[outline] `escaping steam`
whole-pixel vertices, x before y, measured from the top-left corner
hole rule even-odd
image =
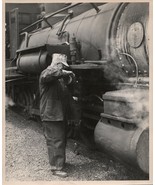
[[[5,97],[5,107],[6,111],[9,107],[11,107],[15,106],[15,104],[11,97],[10,98],[7,94]]]
[[[129,120],[132,120],[133,123],[137,125],[137,127],[145,128],[148,127],[149,121],[149,95],[148,90],[144,89],[130,88],[131,89],[127,88],[129,89],[124,89],[111,92],[108,92],[107,95],[112,97],[116,97],[109,103],[108,102],[108,106],[110,106],[110,112],[109,113],[117,117],[123,117]]]

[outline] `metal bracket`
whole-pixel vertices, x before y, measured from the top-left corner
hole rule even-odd
[[[43,19],[52,29],[52,26],[48,21],[46,17],[43,17]]]
[[[98,13],[100,10],[95,3],[90,3],[96,11]]]

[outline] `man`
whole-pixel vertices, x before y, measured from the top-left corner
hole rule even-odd
[[[67,59],[66,55],[58,54],[53,54],[52,62],[50,66],[49,66],[41,73],[39,81],[40,95],[40,110],[41,118],[43,122],[44,129],[44,133],[46,140],[48,151],[49,160],[53,174],[62,177],[67,177],[67,173],[63,171],[62,171],[64,167],[65,161],[66,135],[66,124],[68,117],[69,108],[70,100],[70,94],[67,88],[66,84],[67,84],[71,83],[74,77],[74,73],[70,71],[64,70],[69,67],[67,63]]]

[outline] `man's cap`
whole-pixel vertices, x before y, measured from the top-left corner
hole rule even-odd
[[[51,65],[52,65],[56,64],[61,63],[68,67],[70,66],[67,64],[67,56],[64,54],[54,53],[52,56],[52,61]]]

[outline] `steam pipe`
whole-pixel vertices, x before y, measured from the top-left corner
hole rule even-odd
[[[69,6],[61,9],[55,12],[50,14],[51,15],[45,16],[41,19],[35,22],[23,29],[20,31],[22,32],[28,29],[28,28],[32,28],[30,27],[34,26],[39,23],[57,14],[69,9],[79,5],[83,3],[76,3],[74,4]]]
[[[69,17],[71,17],[73,14],[73,12],[70,12],[65,18],[63,21],[63,22],[60,28],[57,33],[57,34],[59,37],[61,33],[65,23]]]
[[[126,53],[119,53],[119,54],[128,56],[129,57],[132,59],[135,65],[136,71],[136,80],[135,85],[137,88],[138,76],[139,78],[138,71],[138,66],[136,61],[130,54]]]

